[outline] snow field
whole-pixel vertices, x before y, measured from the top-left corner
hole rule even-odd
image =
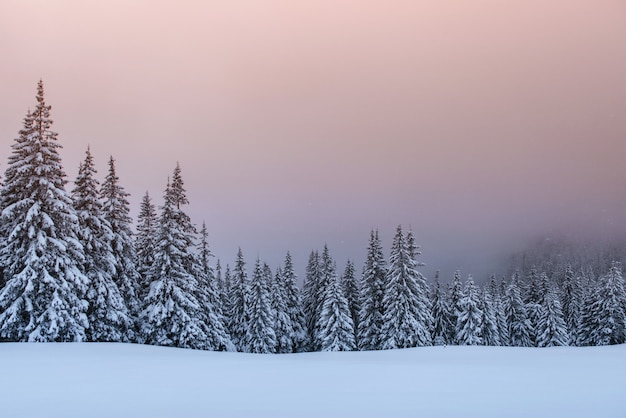
[[[511,347],[435,347],[369,352],[326,352],[279,355],[263,355],[200,351],[116,343],[51,343],[47,344],[3,343],[0,347],[0,369],[3,377],[0,384],[0,416],[13,418],[32,417],[275,417],[533,417],[626,417],[626,345],[595,347],[515,348]]]

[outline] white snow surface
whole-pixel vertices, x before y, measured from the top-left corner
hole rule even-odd
[[[626,345],[585,348],[434,347],[371,352],[332,352],[276,355],[211,352],[127,344],[101,343],[1,343],[0,348],[0,417],[152,417],[377,417],[626,417]]]

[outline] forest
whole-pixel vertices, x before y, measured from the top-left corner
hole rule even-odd
[[[128,196],[116,173],[114,157],[109,158],[105,180],[100,184],[89,147],[70,191],[59,152],[60,147],[40,80],[34,109],[26,114],[19,134],[13,143],[0,190],[0,337],[1,341],[58,342],[125,342],[208,350],[259,353],[289,353],[315,351],[381,350],[436,345],[475,345],[531,347],[612,345],[626,343],[626,296],[622,271],[623,251],[614,247],[592,251],[580,247],[542,246],[514,260],[507,277],[493,277],[482,286],[457,272],[449,283],[436,276],[430,281],[420,273],[419,251],[413,231],[398,226],[387,258],[376,230],[370,232],[365,263],[360,272],[350,260],[340,272],[327,246],[311,253],[301,289],[290,253],[285,254],[284,264],[274,269],[259,259],[248,265],[240,248],[233,266],[213,262],[205,224],[198,230],[184,209],[188,202],[180,165],[176,166],[163,192],[163,203],[158,209],[148,194],[143,197],[136,222],[131,218]]]

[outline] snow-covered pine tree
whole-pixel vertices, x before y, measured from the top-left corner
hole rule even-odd
[[[579,276],[575,276],[572,268],[569,264],[565,270],[561,290],[561,302],[564,320],[568,329],[569,341],[570,344],[575,344],[578,333],[578,322],[581,311],[582,295],[582,291]]]
[[[225,320],[226,321],[227,297],[227,290],[222,270],[221,262],[218,258],[216,262],[215,273],[215,285],[217,293]]]
[[[317,349],[324,351],[351,351],[356,349],[354,326],[351,316],[349,303],[342,289],[340,281],[335,271],[333,263],[326,260],[324,272],[325,277],[320,314],[317,322],[318,326],[317,339]],[[325,246],[324,254],[329,254]],[[326,257],[323,255],[322,260]]]
[[[385,338],[382,345],[383,349],[403,348],[430,345],[432,343],[430,335],[431,317],[427,291],[424,286],[425,282],[424,278],[417,270],[417,264],[414,258],[417,254],[411,232],[404,238],[401,226],[398,226],[391,250],[386,282],[388,287],[384,299],[384,332]]]
[[[351,318],[355,327],[355,335],[357,335],[358,325],[358,317],[360,309],[359,287],[356,281],[354,263],[348,259],[343,275],[341,277],[341,286],[348,303]]]
[[[315,335],[317,325],[316,320],[319,315],[319,310],[321,309],[320,298],[320,293],[322,277],[322,273],[320,267],[321,261],[318,251],[311,251],[306,269],[306,276],[303,287],[303,311],[305,316],[307,332],[307,343],[309,351],[314,351]]]
[[[205,311],[198,297],[198,282],[193,274],[193,254],[189,251],[193,245],[193,236],[184,220],[188,218],[180,209],[181,189],[175,190],[167,183],[159,223],[159,229],[154,262],[149,272],[150,288],[141,312],[141,328],[142,340],[149,344],[211,350],[228,350],[230,341],[206,323]]]
[[[494,302],[490,292],[486,287],[482,292],[481,297],[481,303],[480,307],[483,313],[482,320],[482,329],[481,334],[482,344],[488,346],[501,346],[502,344],[500,337],[499,327],[498,323],[496,303]]]
[[[359,315],[359,324],[357,340],[360,350],[378,350],[382,348],[383,336],[383,329],[384,307],[383,302],[386,286],[386,262],[384,258],[383,251],[378,231],[371,231],[371,233],[361,283],[361,305]]]
[[[235,264],[232,275],[232,279],[228,299],[228,305],[229,305],[227,318],[228,322],[228,329],[233,342],[238,350],[244,352],[247,350],[246,341],[246,336],[249,320],[248,316],[249,309],[247,308],[249,291],[248,288],[249,284],[245,264],[244,257],[241,248],[239,248]],[[229,271],[228,267],[226,273],[228,278]]]
[[[515,273],[512,277],[511,281],[508,287],[506,296],[504,299],[504,308],[508,326],[509,342],[511,346],[528,347],[533,345],[531,338],[531,325],[528,319],[525,307],[521,295],[521,291],[519,285],[518,273]]]
[[[474,283],[471,274],[467,280],[460,304],[460,311],[457,320],[456,328],[458,331],[457,340],[459,345],[482,345],[482,340],[481,336],[482,332],[482,325],[483,313],[480,308],[480,291]]]
[[[142,300],[148,292],[148,286],[147,279],[148,273],[154,261],[154,256],[158,224],[158,219],[155,207],[151,200],[147,190],[142,199],[137,220],[137,225],[134,245],[136,257],[136,267],[141,277],[141,282],[139,288],[139,296]]]
[[[45,104],[43,82],[39,80],[36,98],[37,104],[34,110],[26,115],[23,127],[13,145],[0,194],[1,207],[0,224],[0,264],[4,273],[5,285],[0,292],[0,337],[5,340],[42,342],[59,341],[84,341],[89,324],[87,317],[88,302],[85,298],[89,280],[80,267],[84,261],[83,249],[77,238],[78,220],[70,196],[65,189],[66,177],[58,151],[57,134],[51,130],[50,107]]]
[[[325,244],[319,260],[319,275],[316,299],[318,304],[315,313],[316,316],[313,321],[315,323],[315,327],[313,331],[312,350],[317,351],[321,350],[323,345],[323,333],[322,328],[325,328],[327,324],[321,321],[321,316],[324,303],[328,290],[328,288],[334,280],[338,280],[336,272],[336,264],[330,254],[327,244]],[[340,290],[341,292],[341,285],[339,282]]]
[[[89,306],[87,313],[90,325],[87,334],[88,341],[120,342],[128,340],[129,331],[133,330],[134,324],[133,319],[128,315],[128,310],[117,286],[113,280],[113,275],[115,271],[116,261],[110,245],[113,238],[110,225],[103,215],[101,204],[98,194],[99,190],[99,184],[95,177],[96,171],[90,150],[88,147],[85,159],[80,165],[78,175],[75,181],[75,187],[72,192],[73,204],[78,218],[79,228],[77,234],[85,255],[83,268],[89,280],[87,295]]]
[[[203,316],[203,320],[212,341],[218,341],[224,345],[229,352],[235,349],[229,336],[226,324],[226,320],[223,314],[220,298],[215,288],[215,274],[209,262],[210,258],[213,257],[208,245],[208,233],[204,221],[202,227],[200,234],[196,263],[193,270],[193,275],[196,279],[198,285],[196,293],[196,297],[200,303]]]
[[[296,284],[297,278],[290,253],[288,252],[285,258],[283,270],[281,271],[282,285],[285,297],[287,312],[290,318],[291,332],[292,352],[297,352],[303,350],[305,345],[307,336],[305,319],[299,290]]]
[[[135,255],[131,231],[132,219],[129,214],[130,212],[128,199],[129,195],[119,183],[119,178],[116,173],[115,160],[111,155],[108,164],[108,173],[102,185],[100,193],[103,203],[103,211],[105,219],[110,223],[113,236],[111,246],[116,263],[116,271],[113,277],[123,297],[131,315],[137,317],[140,309],[139,292],[141,279],[135,264]],[[135,335],[129,335],[131,340],[135,340]]]
[[[450,318],[451,323],[453,326],[453,330],[451,343],[458,344],[458,336],[460,331],[457,327],[458,321],[458,317],[461,311],[461,301],[463,297],[463,286],[461,280],[461,272],[457,269],[454,274],[453,280],[450,285],[449,296]]]
[[[620,268],[619,263],[614,262],[608,273],[601,279],[598,291],[598,297],[596,303],[599,305],[594,309],[597,315],[598,326],[593,334],[596,345],[607,345],[622,344],[626,342],[626,297],[624,281]]]
[[[538,273],[536,269],[532,268],[527,280],[527,288],[526,297],[524,301],[528,318],[531,326],[529,330],[531,339],[535,347],[537,344],[537,337],[536,332],[541,311],[544,305],[544,299],[548,286],[548,278],[545,272]]]
[[[544,296],[537,324],[536,333],[537,339],[535,344],[539,347],[561,346],[568,345],[569,337],[563,316],[559,299],[556,290],[552,284]]]
[[[504,307],[504,300],[506,293],[506,283],[504,277],[502,277],[499,286],[496,282],[494,273],[491,278],[489,285],[489,290],[494,303],[501,345],[506,346],[510,345],[509,331],[507,319]]]
[[[274,316],[272,310],[271,279],[271,270],[268,275],[268,269],[264,269],[257,257],[252,278],[248,287],[249,295],[247,299],[249,303],[246,305],[248,322],[245,339],[247,350],[245,351],[252,353],[274,353],[277,345],[276,335],[274,331]]]
[[[439,281],[439,276],[437,271],[431,293],[431,315],[433,319],[431,330],[431,334],[434,345],[446,345],[452,342],[454,326],[453,327],[450,320],[451,316],[447,296]]]
[[[289,315],[287,305],[287,297],[282,269],[278,267],[271,283],[271,310],[274,318],[273,327],[276,339],[276,344],[275,353],[290,353],[294,352],[293,329]]]

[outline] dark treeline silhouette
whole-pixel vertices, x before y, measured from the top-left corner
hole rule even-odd
[[[511,274],[499,279],[494,276],[481,288],[470,275],[463,283],[459,272],[444,286],[437,274],[431,284],[419,271],[419,250],[413,233],[398,226],[387,258],[377,231],[371,231],[364,265],[360,273],[350,260],[340,274],[328,247],[311,252],[302,289],[298,288],[291,255],[287,253],[283,264],[273,269],[258,258],[249,266],[240,248],[233,266],[213,262],[204,223],[199,233],[184,209],[188,203],[180,166],[176,166],[165,188],[162,205],[157,209],[147,193],[142,200],[135,234],[131,231],[128,197],[116,174],[114,158],[110,158],[104,183],[98,182],[91,152],[88,148],[72,190],[68,193],[55,132],[51,132],[50,106],[45,105],[43,83],[39,81],[35,109],[27,113],[23,127],[13,145],[0,190],[0,266],[2,273],[0,296],[0,338],[5,341],[102,341],[131,342],[208,350],[225,350],[258,353],[290,353],[306,351],[377,350],[447,344],[540,347],[571,345],[606,345],[626,342],[626,297],[620,262],[624,255],[615,249],[581,248],[550,243],[513,259]]]

